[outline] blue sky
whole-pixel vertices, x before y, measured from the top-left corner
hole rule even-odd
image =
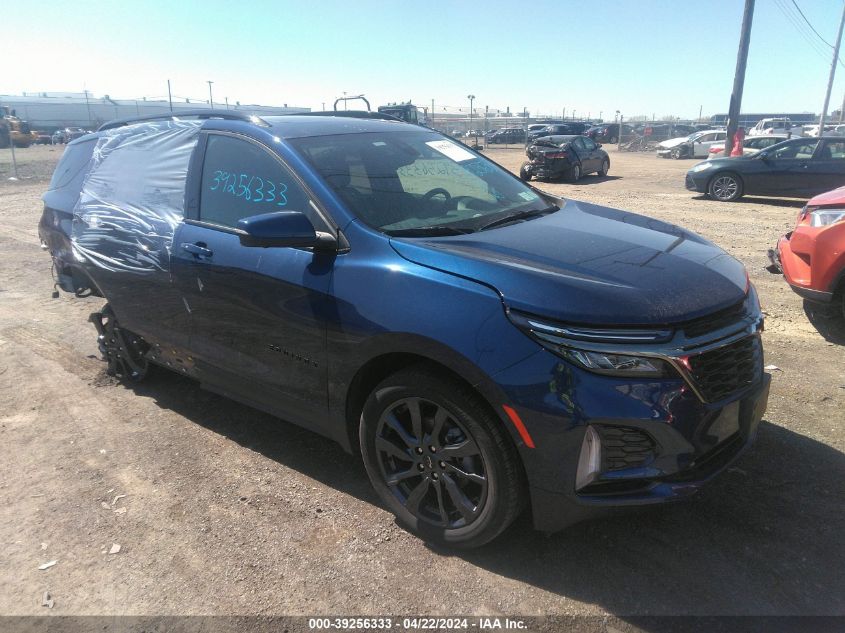
[[[207,1],[20,2],[3,14],[3,32],[0,36],[0,94],[18,94],[24,91],[89,91],[118,98],[166,95],[166,80],[171,78],[174,95],[203,98],[208,94],[207,80],[214,80],[214,101],[300,105],[319,109],[344,93],[365,93],[373,105],[410,99],[419,105],[467,106],[467,94],[476,94],[476,105],[542,112],[612,117],[612,113],[694,116],[726,111],[734,74],[743,0],[533,0],[524,4],[512,0],[381,2],[362,0],[221,2]],[[805,27],[801,33],[793,0],[757,0],[743,103],[743,111],[821,111],[832,51]],[[794,0],[826,41],[834,43],[843,0]],[[840,65],[829,110],[839,108],[845,92],[845,67]]]

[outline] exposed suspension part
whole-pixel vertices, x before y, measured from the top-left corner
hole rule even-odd
[[[89,321],[93,323],[98,333],[98,344],[103,357],[108,363],[107,374],[134,381],[141,381],[146,376],[149,369],[149,362],[145,356],[149,346],[142,338],[127,330],[120,327],[110,306],[107,303],[101,311],[92,313],[89,317]]]

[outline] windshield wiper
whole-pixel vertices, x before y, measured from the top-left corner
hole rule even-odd
[[[474,232],[474,229],[445,226],[429,226],[425,227],[418,227],[402,229],[388,230],[384,232],[393,237],[429,237],[440,236],[463,235]]]
[[[535,217],[539,217],[558,211],[559,207],[553,205],[544,209],[536,209],[523,211],[508,215],[481,226],[478,230],[482,231],[509,223],[521,220],[526,220]]]

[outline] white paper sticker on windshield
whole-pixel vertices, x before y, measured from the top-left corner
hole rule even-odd
[[[519,193],[520,197],[527,201],[531,201],[537,199],[538,195],[530,191],[526,191]]]
[[[456,162],[460,162],[476,158],[476,156],[467,150],[449,141],[443,140],[445,141],[431,141],[426,143],[427,145]]]

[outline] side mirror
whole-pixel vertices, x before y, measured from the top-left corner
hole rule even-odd
[[[602,146],[602,144],[600,143],[598,143],[596,144],[597,148],[601,148]]]
[[[297,211],[279,211],[252,216],[240,219],[238,225],[240,242],[243,246],[252,247],[304,247],[327,248],[336,247],[336,242],[333,236],[326,233],[316,232],[311,222],[304,213]]]

